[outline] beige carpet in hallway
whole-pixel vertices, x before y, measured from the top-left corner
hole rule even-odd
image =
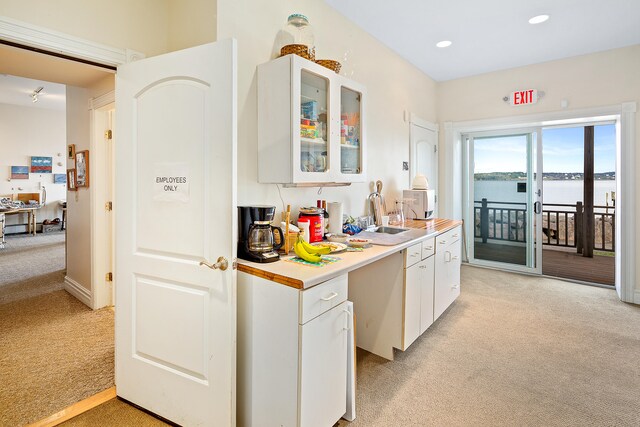
[[[113,386],[114,358],[114,312],[109,309],[93,311],[62,289],[64,280],[64,232],[51,235],[24,236],[11,236],[7,238],[7,248],[0,251],[0,427],[18,426],[44,418],[76,402]]]
[[[548,279],[531,277],[464,266],[462,274],[462,296],[407,352],[398,352],[394,363],[363,351],[358,351],[357,418],[352,424],[342,420],[339,426],[391,426],[640,426],[640,307],[620,303],[614,291]],[[111,401],[73,420],[73,426],[93,426],[98,419],[103,426],[160,425],[151,417],[136,418],[135,424],[130,424],[132,408],[120,401]]]
[[[0,426],[17,426],[36,421],[61,410],[74,403],[106,389],[114,385],[114,332],[113,311],[109,309],[93,311],[65,291],[61,290],[35,297],[0,305],[0,409]]]
[[[0,304],[6,303],[47,293],[63,288],[65,263],[65,233],[62,231],[35,235],[7,235],[5,248],[0,249]]]

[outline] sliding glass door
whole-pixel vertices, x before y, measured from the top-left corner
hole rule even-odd
[[[497,132],[472,133],[462,136],[465,143],[466,173],[466,186],[465,191],[467,198],[465,213],[466,236],[470,236],[469,261],[473,264],[541,274],[542,244],[541,214],[542,210],[541,135],[540,129],[521,129]]]

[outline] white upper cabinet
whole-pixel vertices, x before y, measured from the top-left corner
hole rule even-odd
[[[363,86],[315,63],[295,55],[288,55],[258,66],[258,180],[262,183],[303,184],[324,184],[362,182],[366,181],[364,108],[365,90]]]

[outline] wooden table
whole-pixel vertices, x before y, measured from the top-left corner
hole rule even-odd
[[[28,217],[27,230],[28,233],[34,236],[36,235],[36,210],[40,209],[41,205],[31,207],[27,206],[20,208],[12,209],[1,212],[5,215],[20,214],[26,213]],[[3,237],[4,235],[4,222],[3,224]]]

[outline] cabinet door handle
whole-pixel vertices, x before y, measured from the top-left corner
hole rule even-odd
[[[454,260],[456,260],[460,257],[456,256],[453,256],[452,259]]]
[[[352,313],[348,310],[344,309],[346,310],[342,310],[347,314],[347,326],[342,329],[347,331],[350,330],[351,330],[352,318]]]
[[[410,253],[410,257],[415,257],[418,255],[415,253],[411,254]]]
[[[433,246],[429,246],[429,247],[424,248],[429,251],[433,250]]]
[[[457,238],[458,236],[458,234],[454,234],[453,233],[452,238]]]
[[[320,299],[324,301],[329,301],[338,296],[338,293],[334,292],[333,292],[327,297],[321,297]]]
[[[446,240],[443,240],[438,243],[441,245],[445,245],[446,244]]]

